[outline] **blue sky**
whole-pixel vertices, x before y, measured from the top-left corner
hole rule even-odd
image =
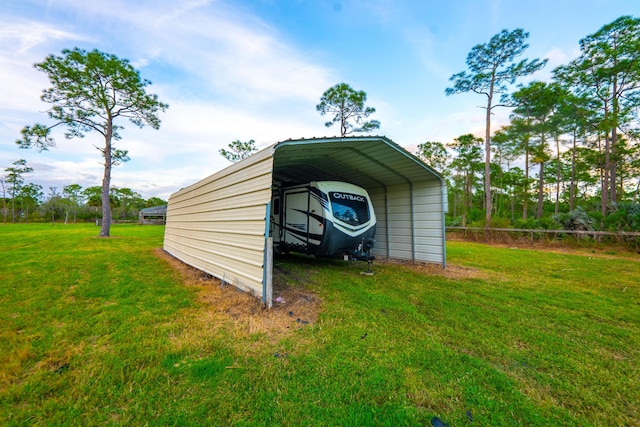
[[[342,81],[368,94],[367,105],[377,108],[374,118],[381,122],[380,133],[413,152],[418,144],[428,140],[448,143],[463,133],[484,134],[483,98],[476,94],[444,96],[450,75],[466,69],[465,59],[472,46],[483,43],[503,29],[521,28],[530,33],[529,46],[523,57],[550,59],[547,67],[532,78],[547,80],[552,69],[577,57],[579,40],[622,15],[640,15],[639,0],[538,0],[534,1],[496,0],[282,0],[227,1],[223,0],[48,0],[3,0],[0,10],[0,176],[13,161],[23,158],[35,169],[25,180],[58,190],[74,182],[86,187],[100,184],[103,171],[96,146],[103,145],[99,135],[89,135],[83,139],[65,140],[62,133],[55,135],[58,147],[43,153],[19,149],[14,143],[24,125],[48,121],[39,97],[48,82],[32,65],[66,48],[97,49],[130,60],[152,84],[148,89],[171,107],[162,115],[161,130],[141,129],[126,123],[118,147],[129,150],[131,161],[113,169],[113,186],[131,188],[146,197],[157,196],[167,199],[171,193],[230,165],[217,151],[235,140],[255,140],[259,149],[288,138],[335,136],[339,128],[323,126],[326,119],[314,110],[324,90]],[[494,129],[505,123],[509,110],[501,109],[494,117]]]

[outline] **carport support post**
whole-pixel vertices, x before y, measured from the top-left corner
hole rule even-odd
[[[263,266],[263,283],[262,302],[267,305],[268,309],[272,307],[273,291],[272,283],[273,261],[273,237],[271,236],[270,227],[271,203],[267,203],[266,207],[265,226],[265,242]]]
[[[441,200],[442,236],[443,263],[443,267],[445,270],[447,266],[446,263],[446,220],[445,215],[448,210],[448,197],[446,184],[442,178],[440,178],[441,186],[441,196],[442,202]]]
[[[268,309],[272,307],[273,293],[272,279],[273,265],[273,237],[270,236],[266,238],[265,259],[265,264],[264,268],[265,274],[265,281],[263,293],[263,302],[267,305]]]

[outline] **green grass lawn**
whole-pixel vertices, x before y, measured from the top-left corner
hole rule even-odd
[[[111,239],[97,239],[98,228],[90,225],[0,224],[0,425],[352,425],[427,426],[435,415],[454,426],[640,425],[640,259],[639,255],[583,252],[545,252],[448,241],[448,270],[374,263],[375,276],[360,275],[366,265],[293,256],[275,259],[276,282],[286,289],[274,291],[288,300],[266,312],[252,299],[239,299],[252,308],[243,311],[229,303],[240,293],[203,278],[195,285],[156,249],[162,246],[162,226],[113,226]],[[303,307],[306,301],[316,301],[313,310]]]

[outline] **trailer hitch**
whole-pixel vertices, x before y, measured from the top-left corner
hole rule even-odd
[[[371,238],[363,239],[362,243],[358,245],[356,249],[349,252],[350,259],[363,261],[367,261],[369,262],[375,260],[375,256],[371,256],[370,252],[373,247],[375,243],[375,239]]]

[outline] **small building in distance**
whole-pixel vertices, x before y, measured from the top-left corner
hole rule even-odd
[[[156,206],[143,209],[139,211],[139,224],[144,225],[162,225],[166,223],[167,205],[162,205],[160,206]]]

